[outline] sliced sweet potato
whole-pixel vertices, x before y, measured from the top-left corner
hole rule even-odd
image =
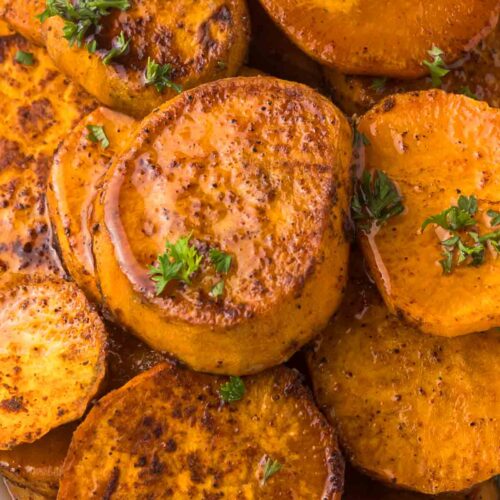
[[[137,377],[123,387],[100,400],[75,432],[64,467],[58,498],[76,500],[111,496],[116,499],[170,496],[177,498],[318,498],[339,499],[343,481],[343,462],[333,431],[314,404],[308,390],[302,385],[297,372],[281,367],[244,380],[245,391],[241,401],[223,404],[218,393],[226,378],[192,372],[164,363]],[[264,480],[265,464],[276,461],[282,466]]]
[[[381,169],[396,183],[403,198],[405,211],[369,234],[360,231],[361,243],[372,273],[391,312],[401,315],[425,332],[437,335],[451,336],[481,331],[500,325],[500,310],[497,305],[500,288],[500,260],[498,253],[488,248],[482,264],[476,267],[465,263],[454,268],[450,274],[444,273],[439,261],[443,259],[442,240],[446,239],[444,234],[431,225],[422,233],[421,228],[424,221],[456,204],[460,194],[478,197],[477,226],[470,229],[483,235],[495,231],[487,214],[489,209],[500,210],[500,110],[489,107],[486,103],[437,90],[397,95],[386,99],[361,118],[358,128],[367,138],[370,144],[364,147],[365,170]]]
[[[44,46],[44,39],[42,33],[41,22],[35,17],[45,9],[46,0],[0,0],[0,18],[4,20],[16,31],[32,42],[40,46]]]
[[[67,81],[56,69],[43,49],[37,47],[16,36],[0,37],[0,111],[2,118],[0,125],[0,277],[7,271],[18,272],[60,272],[60,267],[51,246],[50,224],[45,205],[46,184],[53,153],[61,139],[79,120],[95,106],[94,101],[78,87]],[[20,50],[33,54],[34,64],[29,66],[15,62],[15,54]]]
[[[127,150],[116,160],[106,179],[106,189],[97,206],[97,219],[104,222],[94,234],[94,249],[98,275],[105,302],[118,321],[125,325],[154,348],[172,353],[196,370],[230,374],[249,374],[284,361],[323,328],[339,302],[345,281],[348,244],[343,229],[350,188],[351,131],[345,118],[329,101],[304,86],[265,77],[224,79],[187,92],[168,103],[142,122]],[[191,233],[191,243],[202,258],[199,271],[190,277],[191,285],[176,280],[170,283],[164,293],[158,295],[149,268],[165,250],[166,242],[174,243]],[[211,248],[230,254],[232,261],[228,274],[217,273],[208,256]],[[223,279],[224,292],[215,298],[210,292]]]
[[[3,482],[8,492],[13,500],[44,500],[49,497],[47,497],[33,491],[28,488],[23,487],[17,484],[6,479],[4,479]]]
[[[114,155],[124,146],[136,124],[135,120],[125,115],[100,107],[84,118],[72,132],[68,134],[55,155],[50,175],[47,196],[50,216],[65,266],[80,287],[94,300],[98,300],[99,294],[97,286],[91,240],[93,206],[99,183]],[[88,126],[102,126],[109,143],[106,147],[89,139],[90,132]]]
[[[249,39],[249,21],[245,2],[241,0],[203,0],[195,2],[184,0],[173,3],[168,0],[135,0],[126,12],[112,10],[110,15],[102,18],[101,28],[95,39],[99,49],[94,53],[89,53],[85,47],[71,46],[63,36],[64,21],[59,17],[50,18],[44,24],[47,50],[59,68],[105,105],[136,117],[143,117],[160,104],[176,95],[178,91],[168,87],[160,92],[152,85],[147,86],[144,77],[149,57],[160,65],[171,64],[170,79],[176,84],[188,89],[205,82],[236,75],[245,58]],[[102,62],[122,32],[130,44],[125,54],[115,58],[107,66]]]
[[[442,79],[442,89],[449,92],[460,93],[471,93],[480,100],[484,100],[494,107],[500,107],[500,25],[495,29],[472,50],[466,54],[460,64],[454,64],[449,74]],[[325,80],[335,102],[346,114],[363,114],[385,97],[397,93],[433,88],[431,77],[425,77],[414,80],[378,79],[366,76],[346,75],[332,68],[324,68]]]
[[[345,300],[334,320],[320,337],[308,360],[317,402],[337,428],[340,440],[349,459],[370,474],[393,485],[431,494],[463,490],[488,479],[500,472],[500,455],[498,451],[500,424],[500,409],[498,403],[500,396],[500,331],[496,329],[483,333],[452,338],[425,335],[390,314],[375,288],[366,278],[355,276],[350,281]],[[353,267],[361,269],[363,264],[356,260]]]
[[[414,78],[425,75],[428,71],[422,63],[428,56],[428,52],[435,45],[446,53],[446,62],[452,62],[459,58],[463,52],[471,49],[496,26],[500,7],[497,0],[482,0],[462,1],[436,0],[432,2],[421,2],[417,5],[411,0],[380,2],[375,0],[341,1],[326,2],[321,0],[306,3],[298,0],[260,0],[263,5],[274,20],[300,48],[323,64],[334,67],[343,73],[377,75],[405,78]]]
[[[4,21],[0,18],[0,37],[8,36],[14,34],[14,32],[10,26]],[[0,13],[2,12],[1,10],[2,8],[0,3],[0,5]]]
[[[20,443],[33,442],[55,427],[80,418],[83,414],[89,401],[96,393],[104,376],[106,335],[102,322],[75,284],[52,278],[30,278],[19,275],[11,278],[0,289],[0,322],[2,333],[0,404],[0,449],[9,449]]]

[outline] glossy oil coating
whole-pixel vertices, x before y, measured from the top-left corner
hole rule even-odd
[[[449,339],[422,334],[390,314],[376,290],[361,273],[363,265],[359,260],[354,262],[354,271],[343,304],[338,314],[319,339],[308,360],[317,402],[336,428],[348,458],[357,466],[379,479],[397,486],[431,494],[463,490],[488,479],[500,472],[499,436],[500,428],[500,364],[500,330]]]
[[[96,302],[100,296],[97,286],[93,254],[92,255],[93,206],[100,182],[114,156],[126,143],[136,125],[136,121],[128,116],[100,107],[84,118],[65,138],[55,155],[50,175],[47,196],[50,215],[65,266],[76,283]],[[88,125],[102,126],[110,144],[106,149],[101,144],[90,141]]]
[[[19,36],[0,37],[0,114],[2,118],[0,125],[0,278],[8,272],[25,272],[58,273],[60,268],[51,247],[50,223],[45,205],[46,185],[53,153],[63,136],[86,114],[95,106],[95,102],[86,93],[63,77],[56,69],[43,49],[28,43]],[[13,61],[18,50],[32,53],[35,61],[33,66],[22,65]]]
[[[44,46],[44,39],[42,32],[40,21],[35,17],[45,10],[46,0],[0,0],[0,20],[6,21],[14,30],[22,35],[33,43],[40,46]]]
[[[500,259],[492,249],[487,250],[484,264],[478,267],[463,265],[456,267],[450,275],[444,274],[439,262],[442,258],[441,234],[431,225],[422,234],[421,225],[430,216],[441,212],[457,202],[460,192],[466,196],[475,195],[479,201],[479,210],[476,218],[480,234],[494,231],[486,214],[489,209],[500,210],[500,110],[466,97],[437,91],[426,91],[418,93],[402,94],[387,98],[361,118],[358,128],[371,142],[364,149],[365,169],[382,169],[395,181],[404,199],[405,212],[389,221],[369,236],[360,233],[361,243],[373,276],[391,312],[401,315],[425,332],[437,335],[452,336],[482,331],[500,325],[498,298],[500,290]]]
[[[325,99],[302,85],[261,77],[226,79],[195,89],[166,104],[142,123],[126,152],[113,164],[101,204],[103,229],[94,233],[94,249],[99,277],[106,304],[118,320],[158,350],[169,351],[197,370],[236,374],[251,373],[284,361],[324,326],[340,300],[345,279],[348,246],[343,229],[350,188],[349,167],[351,151],[351,131],[345,118]],[[205,258],[190,286],[174,281],[159,298],[147,269],[164,250],[166,241],[174,242],[192,232],[192,243]],[[225,279],[225,294],[216,300],[208,293],[220,279],[207,257],[210,247],[231,254],[234,263]]]
[[[443,78],[441,88],[447,92],[462,93],[466,87],[480,99],[485,101],[494,107],[500,107],[500,25],[495,29],[472,50],[463,56],[460,60],[453,64],[450,73]],[[325,80],[331,92],[333,101],[347,114],[363,114],[381,100],[392,94],[418,90],[432,89],[433,85],[430,76],[413,80],[403,80],[387,79],[383,85],[383,89],[375,88],[374,77],[346,75],[332,68],[324,67]]]
[[[115,499],[168,497],[173,499],[198,498],[259,499],[296,499],[315,498],[325,500],[339,499],[343,481],[344,465],[332,430],[314,404],[308,390],[302,385],[297,372],[282,367],[245,379],[246,390],[242,400],[229,404],[222,404],[218,391],[227,379],[188,371],[168,364],[162,364],[135,378],[123,387],[100,400],[74,435],[65,464],[58,498],[76,500],[106,497],[106,491]],[[262,484],[263,464],[268,456],[280,462],[283,468]]]
[[[415,78],[428,73],[422,63],[428,56],[427,52],[434,44],[446,53],[448,63],[458,59],[463,51],[473,48],[497,23],[500,6],[497,0],[433,0],[401,0],[386,2],[375,0],[316,0],[306,2],[302,0],[260,0],[274,20],[300,48],[323,64],[334,67],[344,73],[378,75],[405,78]]]
[[[96,39],[100,50],[91,55],[85,48],[70,47],[62,35],[63,20],[54,17],[44,23],[47,50],[59,68],[107,106],[137,117],[143,117],[156,107],[177,94],[175,90],[167,88],[161,94],[152,86],[145,86],[144,73],[149,56],[159,64],[172,64],[171,79],[185,89],[216,79],[236,75],[245,58],[249,36],[249,20],[244,0],[185,0],[174,2],[167,0],[135,0],[127,12],[115,11],[103,19],[102,28]],[[130,51],[107,66],[102,63],[102,57],[112,48],[112,40],[123,32],[130,41]]]

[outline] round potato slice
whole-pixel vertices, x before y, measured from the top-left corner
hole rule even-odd
[[[450,67],[450,73],[443,77],[441,88],[446,91],[468,95],[487,102],[494,107],[500,107],[500,24],[476,47],[465,55],[462,60]],[[423,90],[433,88],[431,77],[425,77],[410,81],[362,76],[346,75],[332,68],[325,67],[324,72],[326,83],[329,88],[335,103],[347,114],[363,114],[385,97],[393,94],[417,90]]]
[[[90,400],[96,393],[104,376],[106,335],[103,324],[82,293],[75,285],[58,279],[15,276],[0,287],[0,324],[2,330],[0,364],[1,368],[0,405],[0,449],[9,449],[20,443],[35,441],[52,429],[82,416]]]
[[[422,62],[428,58],[428,51],[437,45],[446,55],[446,62],[452,62],[459,58],[463,52],[472,49],[498,22],[499,5],[497,0],[481,0],[463,1],[435,0],[431,2],[421,2],[417,5],[411,0],[384,2],[373,0],[335,0],[331,1],[317,0],[307,3],[297,0],[260,0],[274,20],[301,49],[325,65],[334,67],[343,73],[377,75],[405,78],[416,78],[429,72]]]
[[[308,360],[317,402],[338,430],[340,440],[349,459],[370,474],[394,485],[432,494],[463,490],[488,479],[500,472],[500,455],[498,451],[500,427],[500,364],[500,331],[496,329],[485,333],[451,338],[424,335],[389,313],[375,287],[359,274],[362,264],[357,260],[353,267],[359,269],[349,285],[345,300],[334,320],[320,337]]]
[[[13,29],[35,44],[40,46],[44,46],[44,39],[42,35],[42,31],[40,21],[35,17],[45,9],[46,0],[22,0],[22,3],[18,0],[0,0],[0,18],[5,20]]]
[[[168,65],[166,75],[171,82],[185,90],[205,82],[236,75],[245,58],[249,39],[249,21],[245,2],[241,0],[204,0],[195,2],[188,0],[173,2],[166,0],[135,0],[127,11],[112,9],[109,15],[101,18],[99,32],[92,41],[87,39],[86,43],[97,42],[97,50],[92,54],[84,46],[70,45],[63,35],[64,20],[58,16],[46,20],[43,27],[46,37],[46,46],[49,54],[59,68],[107,106],[137,117],[143,117],[160,104],[176,95],[179,89],[167,86],[163,89],[156,88],[159,78],[149,82],[146,73],[149,58],[160,66]],[[121,33],[129,43],[127,50],[121,55],[112,59],[109,64],[104,64],[104,59],[117,44]]]
[[[404,212],[392,218],[380,226],[374,225],[371,232],[360,231],[360,240],[374,278],[391,312],[401,315],[425,332],[437,335],[452,336],[482,331],[500,325],[500,310],[497,303],[500,290],[500,258],[493,246],[486,245],[482,260],[475,267],[467,261],[458,265],[458,249],[453,249],[453,267],[449,273],[440,265],[445,249],[442,244],[451,234],[432,223],[422,233],[421,226],[427,218],[457,205],[460,195],[477,197],[478,205],[470,231],[483,235],[491,234],[498,230],[488,212],[500,210],[500,111],[467,97],[436,91],[427,91],[389,97],[363,116],[358,126],[359,131],[365,135],[369,145],[364,146],[365,171],[373,173],[376,168],[386,173],[396,184],[403,198]],[[459,233],[461,238],[469,238],[466,234]]]
[[[106,178],[106,189],[99,201],[96,218],[104,222],[94,234],[94,249],[99,279],[105,302],[118,320],[156,349],[172,353],[196,370],[230,374],[249,374],[283,362],[322,329],[339,303],[345,279],[349,247],[342,226],[347,212],[350,183],[351,130],[345,118],[330,102],[307,87],[265,77],[224,79],[195,89],[169,102],[142,122],[128,149],[117,159]],[[150,268],[165,251],[166,243],[175,244],[188,240],[199,270],[189,273],[188,280],[172,279],[159,294]],[[222,271],[212,261],[212,252],[221,253],[230,264]]]
[[[93,206],[100,181],[107,169],[114,155],[123,148],[136,125],[136,121],[128,116],[100,107],[83,119],[72,132],[68,134],[56,153],[50,174],[47,198],[51,220],[65,266],[73,278],[89,297],[97,301],[100,295],[97,286],[92,248],[92,228]],[[99,142],[92,132],[92,127],[101,127],[104,134],[104,142]]]
[[[134,379],[122,388],[109,394],[99,401],[75,433],[65,463],[58,498],[76,500],[111,496],[118,499],[168,496],[174,498],[298,498],[339,499],[342,489],[344,466],[333,431],[314,404],[307,389],[302,385],[297,372],[281,367],[244,380],[245,391],[241,400],[223,404],[219,392],[226,379],[192,372],[163,363]]]

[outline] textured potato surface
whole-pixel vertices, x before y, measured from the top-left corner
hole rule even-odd
[[[62,138],[79,120],[95,106],[94,101],[85,93],[61,75],[50,61],[44,50],[28,43],[19,36],[0,37],[0,112],[2,119],[0,126],[0,276],[8,272],[58,272],[59,268],[51,248],[50,222],[45,205],[46,185],[53,153]],[[35,61],[33,66],[23,65],[13,61],[18,50],[32,53]]]
[[[308,360],[317,403],[337,429],[347,457],[357,466],[379,479],[398,486],[430,494],[463,490],[488,479],[500,472],[499,436],[500,428],[500,364],[500,331],[496,329],[483,333],[452,338],[425,335],[390,314],[375,288],[366,278],[355,275],[349,285],[345,300],[338,314],[320,337]],[[364,264],[356,260],[354,266],[359,271]]]
[[[94,246],[98,275],[105,302],[116,318],[153,347],[172,353],[197,370],[231,374],[252,373],[284,361],[323,327],[339,303],[345,279],[348,244],[342,228],[348,205],[351,132],[347,121],[331,103],[306,87],[263,76],[220,80],[185,93],[165,105],[141,123],[134,138],[109,171],[97,219],[104,222],[94,234]],[[148,270],[168,243],[190,234],[197,251],[204,258],[190,285],[177,281],[170,282],[165,292],[158,296]],[[231,255],[233,264],[226,275],[217,274],[207,255],[212,247]],[[223,278],[226,286],[221,297],[210,296],[210,290]]]
[[[100,107],[87,116],[64,139],[55,156],[50,175],[47,196],[50,215],[65,266],[75,281],[92,299],[97,300],[99,295],[96,279],[94,261],[92,250],[93,206],[100,182],[115,154],[124,146],[136,124],[135,120],[125,115]],[[106,147],[90,140],[88,126],[102,126],[110,145]]]
[[[384,2],[373,0],[315,0],[307,3],[302,0],[260,0],[274,20],[301,49],[325,65],[334,67],[343,73],[378,75],[405,78],[414,78],[428,73],[422,63],[428,56],[427,52],[435,45],[447,55],[447,63],[459,58],[463,52],[472,48],[496,25],[500,8],[497,0],[450,1],[446,0],[425,1],[403,0]]]
[[[27,488],[21,486],[17,484],[6,479],[4,479],[3,482],[8,492],[13,500],[45,500],[47,497],[41,494],[35,492]]]
[[[495,29],[472,50],[463,56],[460,62],[454,64],[449,74],[443,78],[441,88],[447,92],[462,93],[468,89],[480,100],[484,100],[494,107],[500,107],[500,25]],[[325,80],[334,101],[347,114],[363,114],[381,100],[392,94],[418,90],[431,89],[433,85],[430,77],[425,77],[414,80],[406,80],[386,79],[381,83],[372,77],[364,76],[346,75],[332,68],[324,67]]]
[[[500,210],[500,110],[466,97],[437,91],[426,91],[389,97],[363,116],[358,127],[371,143],[364,147],[365,170],[381,169],[396,183],[404,199],[405,212],[368,235],[361,233],[361,243],[373,276],[391,311],[402,315],[425,332],[437,335],[451,336],[481,331],[500,325],[500,310],[498,306],[500,287],[500,259],[494,249],[487,249],[483,265],[476,267],[466,264],[455,267],[450,274],[445,274],[439,262],[443,258],[442,235],[432,224],[422,234],[421,225],[431,215],[438,214],[456,203],[460,194],[477,196],[479,209],[476,217],[480,234],[493,232],[487,210]]]
[[[343,482],[343,462],[332,430],[315,406],[309,393],[301,383],[298,372],[282,367],[245,379],[245,393],[242,400],[223,405],[218,392],[225,378],[192,372],[164,363],[137,377],[122,388],[109,394],[100,400],[75,432],[65,464],[58,499],[76,499],[105,498],[107,493],[115,499],[168,497],[175,498],[303,499],[308,498],[339,499]],[[269,457],[280,462],[282,469],[263,482],[264,464]]]
[[[103,324],[96,312],[92,309],[82,293],[74,284],[53,278],[31,278],[19,276],[7,281],[0,289],[0,318],[1,338],[0,373],[1,377],[0,396],[0,449],[7,449],[24,442],[33,442],[55,427],[77,419],[82,416],[91,398],[95,395],[104,376],[106,335]]]
[[[108,16],[102,18],[102,27],[96,38],[99,49],[93,55],[84,48],[71,47],[63,37],[63,20],[57,16],[44,22],[47,50],[59,68],[107,106],[137,117],[143,117],[160,104],[176,95],[176,89],[167,88],[161,93],[153,86],[146,86],[144,74],[149,56],[159,64],[170,64],[172,69],[169,79],[187,89],[208,81],[235,75],[245,60],[249,36],[249,20],[244,0],[185,0],[174,2],[167,0],[135,0],[126,12],[115,10]],[[102,59],[113,46],[113,40],[122,33],[130,40],[129,51],[108,65],[103,64]]]
[[[44,39],[42,33],[41,22],[35,17],[45,9],[46,0],[0,0],[0,19],[5,21],[16,31],[35,44],[42,46],[44,45]]]

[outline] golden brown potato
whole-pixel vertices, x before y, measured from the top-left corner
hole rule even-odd
[[[21,486],[17,484],[6,479],[2,480],[8,492],[13,500],[43,500],[49,497],[45,496],[37,493],[27,488]]]
[[[425,75],[429,70],[421,63],[428,58],[428,52],[435,45],[445,52],[447,62],[454,62],[466,51],[472,48],[496,26],[500,7],[497,0],[450,1],[446,0],[423,1],[405,0],[382,2],[375,0],[315,1],[307,3],[297,0],[260,0],[263,5],[273,19],[300,48],[323,64],[334,67],[343,73],[377,75],[405,78],[414,78]]]
[[[9,449],[21,443],[35,441],[53,428],[81,417],[91,399],[96,393],[104,376],[106,334],[101,320],[80,291],[74,284],[53,278],[31,278],[20,275],[9,279],[0,289],[0,322],[2,333],[2,352],[0,358],[0,449]]]
[[[488,107],[486,103],[437,90],[397,95],[386,99],[361,118],[358,128],[367,138],[370,144],[364,147],[365,169],[371,172],[375,169],[381,169],[396,183],[403,198],[404,213],[393,218],[380,227],[374,227],[370,234],[360,231],[361,243],[373,276],[391,312],[401,315],[425,332],[437,335],[452,336],[487,330],[500,325],[500,310],[498,306],[500,287],[500,259],[493,247],[487,246],[482,264],[474,267],[467,262],[457,266],[458,251],[453,258],[454,269],[447,275],[439,264],[443,257],[444,248],[441,243],[451,234],[432,224],[422,233],[421,226],[428,217],[438,214],[456,204],[460,194],[478,197],[477,224],[469,229],[483,235],[495,231],[487,214],[489,209],[500,209],[500,110]]]
[[[60,268],[51,247],[50,223],[45,207],[45,196],[46,184],[53,153],[59,142],[84,114],[88,113],[95,105],[93,100],[76,86],[70,83],[56,70],[43,49],[33,46],[18,36],[0,37],[0,112],[2,119],[0,126],[0,276],[7,272],[59,272]],[[35,61],[33,66],[23,65],[13,61],[18,50],[32,53]]]
[[[55,155],[50,175],[47,196],[50,215],[65,266],[75,281],[92,299],[97,301],[100,295],[97,286],[91,240],[93,206],[99,183],[113,157],[125,144],[136,125],[136,121],[128,116],[100,107],[84,118],[72,132],[68,134]],[[93,142],[89,138],[90,131],[87,126],[102,126],[109,143],[105,149],[102,144]]]
[[[14,34],[14,32],[10,26],[4,21],[0,18],[0,37],[3,37]],[[0,3],[0,5],[0,14],[2,7]]]
[[[45,9],[46,0],[0,0],[0,19],[4,20],[16,31],[32,42],[40,46],[44,46],[44,39],[42,35],[42,31],[40,21],[35,17]]]
[[[158,63],[172,65],[170,79],[187,90],[208,81],[235,75],[245,59],[249,35],[249,20],[244,0],[205,0],[194,2],[186,0],[175,2],[164,0],[135,0],[128,12],[113,10],[110,15],[102,18],[102,29],[96,37],[98,49],[95,53],[88,52],[86,48],[71,47],[63,37],[62,29],[65,22],[59,17],[50,18],[44,23],[47,51],[59,68],[107,106],[137,117],[143,117],[156,107],[177,94],[176,89],[166,88],[160,93],[153,85],[146,86],[144,74],[149,56]],[[113,60],[108,66],[103,63],[103,57],[111,50],[113,43],[122,31],[129,41],[129,51]]]
[[[500,425],[500,364],[500,332],[497,328],[486,333],[450,338],[425,335],[390,314],[374,286],[364,277],[359,276],[364,264],[356,259],[352,265],[354,269],[344,302],[336,316],[317,342],[308,359],[317,402],[337,429],[347,457],[357,466],[374,476],[393,485],[431,494],[463,490],[488,479],[500,472],[500,456],[498,452]]]
[[[454,64],[450,73],[443,78],[441,88],[447,92],[463,93],[469,90],[480,100],[484,100],[494,107],[500,107],[500,24],[488,37],[481,41],[478,46],[465,55],[460,63]],[[431,89],[433,85],[430,76],[413,80],[397,80],[391,79],[377,80],[372,77],[363,76],[345,75],[334,69],[324,67],[324,73],[326,82],[331,92],[334,102],[347,114],[363,114],[381,100],[392,94],[418,90]]]
[[[94,250],[98,276],[106,304],[116,318],[154,348],[172,353],[196,370],[230,374],[249,374],[285,361],[324,326],[336,308],[344,285],[349,247],[342,227],[348,208],[351,131],[345,118],[329,101],[304,86],[266,77],[224,79],[185,93],[165,105],[143,121],[128,148],[108,171],[107,187],[96,208],[96,218],[105,222],[94,233]],[[173,280],[159,296],[148,269],[165,250],[166,242],[174,243],[192,233],[191,243],[202,260],[197,271],[190,278],[191,283]],[[216,272],[210,261],[210,249],[221,251],[233,258],[228,274]],[[212,296],[213,287],[223,280],[225,288],[219,296]]]
[[[75,500],[105,497],[107,492],[115,499],[171,497],[177,499],[193,498],[290,499],[322,498],[339,499],[342,489],[344,466],[333,431],[314,404],[308,390],[302,385],[297,372],[281,367],[244,380],[245,392],[241,401],[223,404],[218,392],[227,379],[193,372],[164,363],[137,377],[123,387],[100,400],[75,432],[64,467],[58,498]],[[282,469],[264,480],[265,464],[277,460]]]

